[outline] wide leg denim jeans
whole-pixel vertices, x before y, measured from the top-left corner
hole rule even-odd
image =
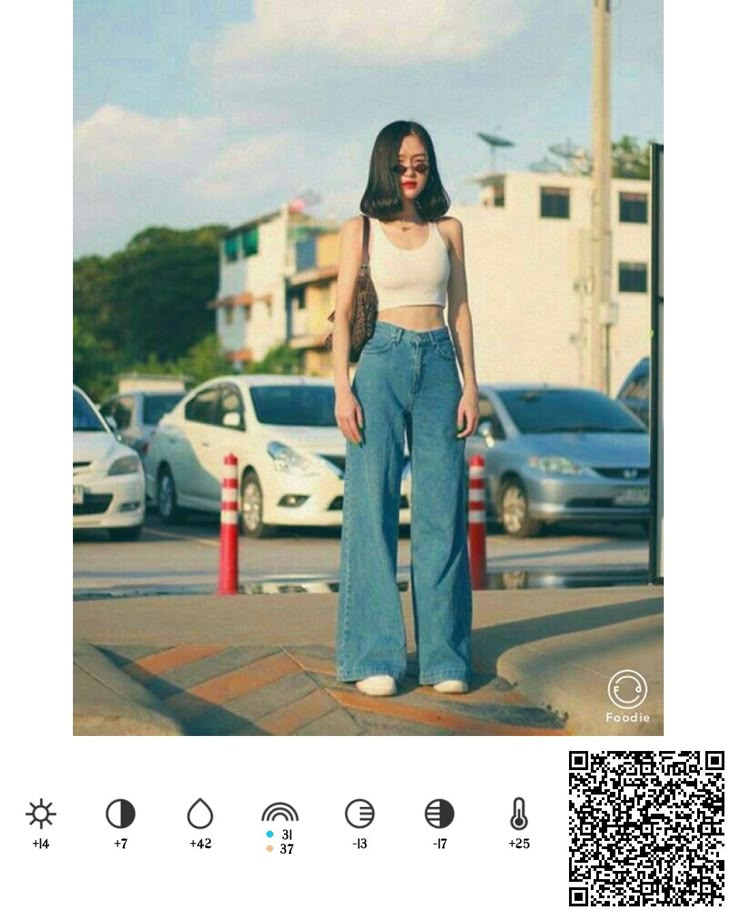
[[[447,679],[470,680],[470,648],[472,598],[465,518],[467,476],[463,440],[457,437],[457,409],[462,390],[449,328],[418,332],[379,320],[359,359],[351,387],[363,411],[364,430],[360,445],[347,441],[341,549],[337,647],[337,679],[354,682],[371,675],[388,674],[399,680],[406,672],[406,638],[397,581],[398,524],[405,435],[411,457],[411,590],[420,684],[434,684]]]

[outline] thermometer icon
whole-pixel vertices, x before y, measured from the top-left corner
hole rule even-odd
[[[513,829],[520,831],[526,828],[528,824],[528,820],[525,813],[525,800],[521,797],[514,798],[513,813],[510,822]]]

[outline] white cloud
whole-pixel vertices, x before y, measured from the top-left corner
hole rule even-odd
[[[219,40],[209,51],[210,61],[215,70],[226,70],[235,65],[253,65],[265,56],[293,53],[327,53],[360,64],[400,65],[436,61],[460,61],[475,58],[491,50],[498,41],[516,33],[524,23],[521,4],[512,0],[375,0],[358,3],[341,0],[254,0],[253,21],[228,25]]]
[[[223,119],[219,117],[192,118],[183,116],[168,118],[152,118],[114,105],[105,105],[96,111],[87,119],[74,126],[75,167],[82,176],[137,173],[156,171],[168,163],[176,168],[204,153],[215,135],[219,135],[223,129]]]
[[[279,193],[292,184],[294,173],[303,168],[304,146],[296,135],[285,133],[270,135],[261,135],[232,143],[225,146],[210,159],[193,179],[186,184],[186,193],[196,199],[225,202],[235,200],[243,201],[256,190],[260,194],[267,192]]]
[[[105,105],[74,127],[75,213],[76,253],[121,248],[133,234],[149,225],[195,226],[207,222],[235,222],[246,219],[251,210],[277,206],[305,182],[305,146],[294,133],[280,132],[243,137],[250,126],[247,116],[154,118],[116,106]]]

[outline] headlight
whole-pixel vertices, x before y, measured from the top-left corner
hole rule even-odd
[[[280,442],[270,442],[267,446],[267,452],[274,462],[275,471],[291,474],[310,476],[318,475],[319,471],[314,463],[290,447]]]
[[[560,475],[578,475],[582,473],[584,469],[569,458],[562,456],[552,456],[531,456],[528,461],[530,466],[544,473],[548,473]]]
[[[108,471],[108,475],[112,476],[119,475],[136,474],[141,468],[139,457],[135,455],[120,457],[111,466]]]

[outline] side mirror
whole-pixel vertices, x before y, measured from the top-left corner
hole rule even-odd
[[[229,428],[242,429],[242,417],[240,412],[236,411],[230,411],[225,413],[222,419],[222,425]]]
[[[105,420],[113,433],[117,433],[118,429],[117,424],[115,420],[112,416],[105,416]]]

